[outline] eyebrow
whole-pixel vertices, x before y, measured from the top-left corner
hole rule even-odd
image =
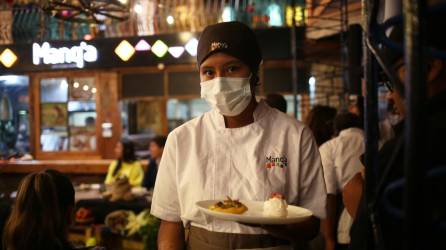
[[[227,67],[228,65],[235,64],[242,64],[244,63],[239,60],[232,60],[228,62],[227,62],[222,65],[223,67]],[[212,69],[216,67],[208,65],[202,65],[200,68],[200,70],[208,69]]]

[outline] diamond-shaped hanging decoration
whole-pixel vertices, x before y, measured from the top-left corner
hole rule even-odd
[[[168,47],[165,43],[160,40],[157,40],[153,45],[151,49],[154,54],[158,57],[160,58],[164,56],[167,52],[168,51]]]
[[[123,40],[115,49],[114,52],[118,55],[120,59],[124,61],[128,61],[133,55],[135,53],[135,49],[134,48],[127,40]]]
[[[6,68],[10,68],[17,60],[18,58],[13,51],[7,48],[0,54],[0,61]]]
[[[152,48],[151,47],[144,39],[141,39],[136,45],[135,47],[136,51],[148,51]]]

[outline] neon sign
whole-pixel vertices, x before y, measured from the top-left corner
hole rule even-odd
[[[45,64],[68,64],[75,63],[78,68],[83,68],[86,62],[95,62],[98,57],[98,52],[96,48],[92,45],[90,45],[85,42],[80,42],[80,46],[74,46],[70,48],[65,47],[57,48],[53,48],[48,42],[44,42],[41,46],[35,42],[33,45],[33,65],[40,65],[41,61]]]

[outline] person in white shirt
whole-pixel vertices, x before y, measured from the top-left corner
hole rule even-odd
[[[208,26],[203,32],[199,41],[197,58],[201,83],[201,95],[213,109],[177,128],[169,134],[162,157],[152,199],[151,214],[161,219],[158,240],[158,249],[191,249],[195,250],[208,249],[290,249],[293,242],[305,242],[318,234],[319,219],[325,217],[326,193],[321,162],[318,150],[310,130],[299,122],[262,102],[257,103],[255,96],[255,88],[259,80],[257,75],[261,59],[261,52],[253,31],[241,22],[227,22]],[[289,204],[301,206],[311,210],[314,216],[300,223],[283,226],[268,225],[257,227],[216,219],[205,215],[199,211],[195,203],[201,200],[223,200],[226,196],[241,200],[264,201],[271,197],[272,192],[281,193]],[[188,235],[185,241],[185,227]]]
[[[361,174],[363,167],[360,158],[365,151],[363,127],[360,117],[351,113],[344,113],[337,116],[334,122],[335,131],[339,132],[338,136],[324,143],[319,148],[323,165],[327,191],[327,218],[322,221],[322,231],[324,235],[326,250],[334,250],[336,242],[341,245],[347,245],[350,241],[349,231],[356,213],[356,211],[362,192],[362,179]],[[343,210],[339,220],[337,231],[337,240],[335,240],[335,234],[334,230],[335,226],[336,210],[336,194],[342,194],[345,209]]]

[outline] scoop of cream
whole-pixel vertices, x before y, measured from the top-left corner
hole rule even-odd
[[[274,197],[264,202],[263,207],[263,214],[264,216],[273,217],[286,217],[288,212],[287,211],[287,202],[283,199],[276,197]]]

